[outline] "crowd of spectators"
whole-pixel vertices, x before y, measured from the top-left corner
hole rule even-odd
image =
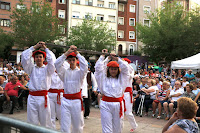
[[[137,115],[138,108],[141,101],[141,97],[142,93],[140,92],[144,92],[146,96],[145,97],[144,104],[145,112],[145,116],[149,116],[149,108],[152,108],[152,114],[151,112],[152,117],[156,117],[158,119],[165,118],[163,119],[168,120],[171,118],[177,107],[177,101],[182,97],[186,97],[190,98],[197,103],[198,106],[200,106],[200,73],[193,74],[191,69],[187,71],[185,70],[170,70],[169,68],[157,69],[152,69],[146,70],[148,69],[141,69],[139,72],[135,73],[135,76],[133,80],[133,95],[134,99],[133,106],[133,111]],[[5,67],[0,67],[0,114],[3,110],[3,104],[6,101],[12,101],[11,109],[9,113],[12,114],[15,107],[18,102],[18,109],[23,109],[24,102],[28,96],[28,88],[29,76],[24,72],[22,67],[20,63],[14,65],[6,64]],[[100,94],[92,94],[92,101],[94,106],[96,101],[96,106],[97,108],[101,97]],[[197,122],[200,122],[200,107],[197,111],[196,118]],[[162,114],[165,114],[163,118]]]

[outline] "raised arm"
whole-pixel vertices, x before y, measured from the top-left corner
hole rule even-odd
[[[106,76],[107,64],[109,62],[110,58],[107,57],[105,60],[105,55],[107,52],[106,48],[105,50],[104,48],[102,51],[103,54],[100,56],[95,65],[95,71],[94,75],[96,79],[98,86],[99,89],[102,93],[102,90],[104,82],[104,77]]]
[[[56,57],[55,57],[54,53],[47,48],[45,48],[46,55],[47,53],[46,59],[48,63],[47,65],[47,69],[48,75],[52,75],[55,71],[56,70],[55,67],[54,62],[56,61]]]
[[[93,73],[91,71],[91,78],[93,90],[95,93],[97,90],[97,86],[98,88],[97,83],[97,82],[95,77]]]
[[[55,64],[56,70],[61,80],[64,81],[64,72],[65,72],[67,68],[64,64],[66,63],[64,63],[66,58],[65,54],[62,55],[58,58],[57,59],[54,64]]]
[[[34,64],[32,60],[31,61],[32,53],[35,49],[33,45],[32,47],[31,47],[28,49],[22,52],[21,59],[21,63],[23,68],[26,73],[30,75],[34,66]]]

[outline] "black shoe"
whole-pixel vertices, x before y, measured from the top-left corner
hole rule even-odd
[[[20,105],[19,110],[23,110],[23,106],[22,108]]]

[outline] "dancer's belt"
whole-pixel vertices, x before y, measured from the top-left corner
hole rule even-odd
[[[72,94],[63,94],[63,98],[64,97],[67,99],[71,100],[80,99],[81,101],[81,109],[84,110],[83,105],[83,103],[81,95],[81,90],[80,92]]]
[[[62,89],[49,89],[49,91],[47,92],[53,93],[57,93],[57,104],[61,105],[59,104],[61,104],[60,97],[60,93],[64,93],[64,90]]]
[[[130,96],[131,103],[133,103],[133,95],[132,88],[131,87],[127,87],[125,90],[125,92],[129,92]]]
[[[122,109],[122,100],[124,103],[124,113],[126,111],[125,102],[126,101],[122,98],[125,96],[117,98],[110,97],[106,97],[108,96],[103,95],[102,100],[108,102],[119,102],[120,104],[120,113],[119,111],[120,118],[123,114]]]
[[[43,90],[39,91],[31,91],[33,92],[29,91],[30,96],[31,95],[34,96],[44,96],[45,100],[45,109],[47,106],[47,97],[48,91],[46,90]]]

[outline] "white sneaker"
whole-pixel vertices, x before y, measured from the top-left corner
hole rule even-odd
[[[99,108],[99,105],[95,105],[95,108]]]
[[[87,116],[83,118],[88,119],[89,119],[89,116]]]

